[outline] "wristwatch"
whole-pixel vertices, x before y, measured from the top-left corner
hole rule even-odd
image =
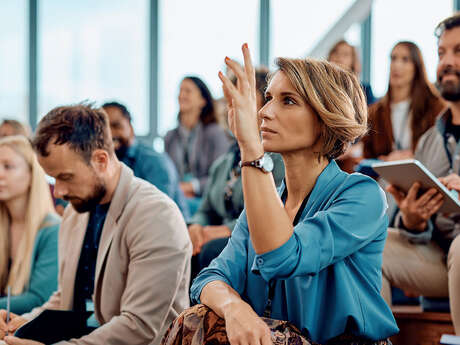
[[[240,168],[244,167],[245,166],[253,167],[257,168],[261,170],[265,173],[269,173],[273,171],[273,167],[274,167],[273,161],[270,155],[266,153],[264,153],[264,155],[257,159],[256,160],[244,162],[240,161],[239,166],[240,164]]]

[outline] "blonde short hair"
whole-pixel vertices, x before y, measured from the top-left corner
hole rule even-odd
[[[296,90],[305,102],[310,105],[317,115],[320,123],[320,139],[323,145],[319,154],[332,160],[345,152],[348,146],[364,135],[367,131],[367,103],[359,81],[354,74],[325,61],[310,59],[301,59],[279,58],[275,61],[279,71],[283,71]]]

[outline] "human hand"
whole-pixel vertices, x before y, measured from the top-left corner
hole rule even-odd
[[[439,178],[439,180],[446,188],[450,190],[454,190],[458,192],[460,192],[460,176],[456,174],[453,173],[449,175],[448,176]],[[459,198],[460,200],[460,196],[459,194]]]
[[[199,254],[203,245],[204,245],[203,227],[199,224],[193,224],[188,227],[189,233],[193,247],[193,255]]]
[[[229,127],[239,144],[243,160],[247,161],[259,158],[264,153],[260,135],[257,108],[255,73],[254,68],[251,61],[250,54],[247,44],[244,44],[242,48],[244,59],[244,68],[240,66],[237,62],[227,57],[225,58],[225,62],[229,68],[237,78],[237,87],[220,71],[219,76],[223,84],[224,95],[228,104],[228,119]]]
[[[10,317],[8,325],[6,322],[7,316],[7,311],[3,309],[1,310],[0,311],[0,339],[4,338],[7,332],[11,334],[15,332],[18,328],[27,322],[28,320],[11,312],[10,313]]]
[[[231,230],[225,225],[220,225],[216,226],[205,226],[203,229],[203,245],[207,243],[212,240],[220,238],[225,238],[230,237],[231,233]]]
[[[270,330],[266,323],[257,315],[250,305],[241,300],[224,307],[224,315],[227,337],[231,345],[241,345],[245,344],[250,345],[272,345],[271,335]]]
[[[8,336],[4,338],[4,341],[9,345],[45,345],[43,343],[27,339],[18,338],[13,336]]]
[[[412,185],[407,194],[407,195],[392,185],[387,187],[387,191],[393,195],[398,206],[402,214],[402,220],[406,228],[422,232],[426,229],[427,223],[431,216],[437,212],[443,203],[443,196],[435,188],[431,188],[418,198],[417,197],[420,187],[420,183],[417,182]]]
[[[393,151],[387,155],[380,156],[379,159],[386,161],[394,161],[398,160],[409,159],[414,157],[413,152],[410,150],[395,150]]]
[[[189,198],[195,197],[195,193],[193,188],[193,184],[189,182],[181,182],[180,185],[180,187],[185,196]]]

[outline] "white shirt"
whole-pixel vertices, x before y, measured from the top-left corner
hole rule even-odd
[[[410,116],[409,111],[411,99],[391,104],[391,115],[393,134],[395,142],[394,143],[394,149],[403,150],[411,149],[411,141],[412,135],[410,127]]]

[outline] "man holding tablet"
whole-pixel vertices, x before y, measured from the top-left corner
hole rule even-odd
[[[383,283],[382,294],[389,304],[391,303],[391,284],[406,291],[429,297],[449,297],[453,322],[456,334],[460,336],[460,236],[460,214],[443,214],[438,211],[443,202],[442,194],[433,188],[420,195],[418,182],[414,184],[406,194],[391,186],[387,189],[394,197],[400,209],[395,222],[396,229],[390,229],[383,257]],[[439,117],[435,125],[423,135],[416,148],[415,158],[427,167],[449,189],[460,191],[460,20],[459,13],[439,23],[435,31],[438,41],[438,54],[437,83],[442,96],[447,101],[449,106]]]

